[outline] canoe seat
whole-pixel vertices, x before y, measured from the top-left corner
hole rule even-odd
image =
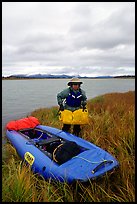
[[[52,137],[48,139],[44,139],[40,141],[36,142],[36,146],[40,146],[44,145],[49,144],[52,142],[57,142],[61,140],[61,139],[56,137]]]

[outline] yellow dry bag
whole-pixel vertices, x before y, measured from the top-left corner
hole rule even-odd
[[[89,120],[88,115],[88,111],[87,109],[83,110],[84,109],[80,109],[73,111],[73,112],[69,110],[60,111],[59,114],[59,120],[63,122],[65,124],[74,124],[72,125],[77,124],[81,125],[84,124],[88,124]]]

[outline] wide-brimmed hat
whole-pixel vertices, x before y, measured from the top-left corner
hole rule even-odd
[[[79,85],[83,83],[79,78],[73,78],[68,82],[68,86],[71,86],[73,84],[79,84]]]

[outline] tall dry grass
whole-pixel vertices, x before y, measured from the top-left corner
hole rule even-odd
[[[131,91],[124,93],[113,93],[102,95],[88,101],[87,107],[89,112],[89,125],[82,125],[81,137],[97,145],[106,150],[114,156],[116,157],[120,164],[119,168],[114,171],[109,173],[103,177],[93,181],[89,180],[88,182],[84,183],[77,182],[71,185],[54,182],[50,180],[46,181],[40,176],[35,175],[31,172],[30,168],[21,162],[14,148],[8,143],[4,146],[2,173],[2,198],[3,202],[134,202],[135,200],[135,92]],[[63,127],[58,118],[58,107],[54,107],[50,109],[39,109],[31,113],[31,115],[37,117],[41,124],[59,128]]]

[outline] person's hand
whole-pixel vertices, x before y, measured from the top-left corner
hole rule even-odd
[[[59,110],[60,111],[64,111],[64,107],[63,104],[61,104]]]
[[[83,112],[86,108],[86,105],[82,105]]]

